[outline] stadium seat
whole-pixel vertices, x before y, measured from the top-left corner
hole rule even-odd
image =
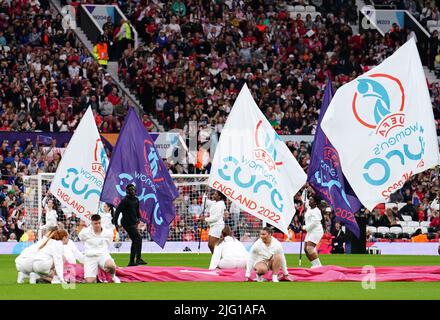
[[[406,240],[410,238],[410,234],[407,232],[405,232],[403,231],[400,237],[401,237],[401,239],[406,241]]]
[[[300,12],[305,12],[306,10],[304,6],[300,5],[296,5],[295,7],[295,11]]]
[[[407,225],[408,227],[412,227],[416,228],[420,227],[419,222],[415,221],[407,221]]]
[[[416,229],[417,228],[411,227],[403,227],[402,230],[403,228],[403,233],[407,233],[410,237],[413,234]]]
[[[380,239],[385,237],[384,234],[377,232],[372,235],[377,239]]]
[[[440,31],[440,27],[438,26],[433,26],[435,27],[430,27],[429,30],[430,33],[433,33],[435,31]]]
[[[391,209],[399,204],[392,202],[390,203],[385,203],[385,209]]]
[[[367,226],[367,231],[369,231],[373,234],[375,234],[377,232],[377,228],[373,226]]]
[[[321,16],[322,16],[320,12],[312,12],[308,13],[311,15],[313,22],[319,14],[320,17]]]
[[[427,234],[428,232],[428,228],[426,227],[420,227],[421,230],[423,234]]]
[[[388,230],[390,230],[390,234],[391,233],[398,235],[402,233],[402,228],[397,226],[393,226]]]
[[[288,5],[287,4],[286,9],[287,12],[291,12],[295,11],[295,7],[291,5]]]
[[[405,219],[403,220],[408,222],[412,221],[412,217],[407,215],[402,215],[402,218]]]
[[[394,240],[398,238],[398,235],[391,232],[389,232],[385,234],[385,238],[392,240]]]
[[[407,204],[405,203],[399,203],[397,204],[398,210],[399,210],[405,206]]]
[[[407,221],[399,221],[399,224],[403,227],[401,228],[406,227],[409,225],[407,225]]]
[[[427,28],[430,29],[431,27],[435,27],[438,26],[438,21],[436,20],[428,20],[427,23]]]
[[[301,15],[301,19],[303,20],[305,19],[305,15],[304,12],[300,12],[292,11],[294,12],[290,12],[290,18],[292,19],[296,19],[298,13],[299,14]]]
[[[316,10],[317,9],[313,6],[308,5],[308,6],[305,7],[305,11],[308,12],[315,12]]]
[[[386,235],[390,233],[390,229],[387,227],[378,227],[377,229],[377,233],[380,234],[381,234],[385,237]]]
[[[430,224],[430,222],[428,221],[423,221],[419,223],[420,227],[424,227],[428,228]]]

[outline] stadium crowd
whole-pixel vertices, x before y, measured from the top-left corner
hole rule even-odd
[[[146,114],[143,119],[148,130],[152,127],[148,114],[158,117],[166,130],[179,129],[186,138],[189,134],[189,121],[198,121],[198,142],[206,142],[214,135],[218,138],[235,99],[242,85],[247,82],[257,103],[279,134],[314,135],[326,80],[330,78],[336,88],[358,76],[390,55],[411,35],[407,30],[393,29],[383,37],[375,31],[368,31],[360,35],[353,34],[351,24],[358,22],[354,1],[294,1],[291,5],[314,5],[315,12],[319,12],[313,20],[310,13],[291,16],[283,1],[158,1],[137,1],[120,1],[119,5],[138,31],[144,43],[136,50],[130,47],[118,53],[119,77],[139,96]],[[73,131],[87,108],[92,107],[98,127],[102,133],[119,132],[129,103],[105,71],[86,50],[71,30],[64,31],[61,16],[56,14],[46,1],[0,0],[0,131],[35,131],[54,132]],[[3,140],[0,152],[0,167],[2,178],[0,189],[0,241],[18,241],[25,233],[23,176],[40,172],[54,172],[61,157],[49,147]],[[412,178],[396,196],[395,202],[406,202],[406,206],[396,212],[379,208],[366,214],[370,226],[390,226],[398,224],[399,216],[409,212],[413,221],[430,221],[431,232],[439,229],[438,209],[431,205],[439,191],[438,174],[433,171]],[[187,241],[207,238],[207,230],[196,223],[201,211],[201,198],[191,199],[183,191],[176,203],[178,214],[171,228],[169,239]],[[238,216],[228,203],[228,222],[241,240],[251,240],[261,223],[249,215]],[[61,208],[56,208],[59,218],[74,239],[84,225],[77,216],[64,214]],[[322,210],[327,233],[341,236],[340,228],[331,209],[323,205]],[[288,145],[306,171],[310,157],[310,145]],[[440,86],[429,84],[436,119],[440,120]],[[108,23],[105,29],[107,39],[112,39],[118,26]],[[292,221],[291,241],[298,235],[298,221]],[[148,239],[147,225],[141,223],[140,228],[144,239]],[[197,167],[202,173],[209,169],[209,160]],[[182,173],[176,164],[169,164],[170,172]],[[123,241],[127,236],[121,230],[119,237]],[[440,136],[440,127],[437,121],[437,131]],[[86,1],[96,3],[107,1]]]
[[[92,57],[70,29],[64,31],[62,17],[49,7],[46,1],[1,1],[0,14],[0,131],[26,131],[73,132],[87,107],[92,106],[98,126],[102,132],[119,132],[123,120],[129,106],[128,100],[122,95],[110,76]]]

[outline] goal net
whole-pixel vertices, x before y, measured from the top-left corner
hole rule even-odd
[[[179,192],[179,196],[174,202],[176,209],[176,217],[170,226],[169,241],[208,241],[208,236],[209,228],[206,222],[200,223],[199,220],[200,215],[210,215],[206,207],[204,211],[203,194],[205,193],[209,175],[171,175]],[[44,203],[49,199],[53,199],[58,216],[58,222],[62,223],[64,227],[69,233],[72,240],[77,241],[79,232],[86,225],[80,219],[66,209],[61,207],[59,201],[54,197],[47,193],[55,173],[45,173],[37,175],[24,177],[25,197],[25,217],[27,228],[33,231],[36,235],[40,232],[41,226],[45,224],[45,208]],[[243,241],[252,241],[258,238],[259,231],[263,225],[262,221],[251,215],[245,212],[240,210],[228,200],[226,200],[226,206],[225,223],[231,227],[236,237]],[[140,223],[139,230],[144,240],[149,241],[151,240],[147,231],[147,227],[144,223]],[[124,230],[120,227],[119,240],[123,241],[127,240],[127,235]],[[212,192],[208,193],[210,199]]]

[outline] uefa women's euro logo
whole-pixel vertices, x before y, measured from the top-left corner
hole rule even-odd
[[[387,74],[372,74],[365,78],[358,79],[357,90],[354,94],[352,102],[352,110],[357,121],[362,125],[370,129],[375,130],[376,134],[386,138],[392,129],[398,127],[404,127],[405,121],[405,116],[404,112],[405,104],[405,91],[399,79]]]
[[[370,185],[383,188],[382,195],[386,198],[393,192],[401,188],[406,181],[413,175],[413,162],[416,162],[416,168],[424,167],[423,157],[426,146],[424,135],[426,130],[419,122],[409,118],[405,120],[404,110],[406,101],[404,88],[400,80],[388,74],[376,73],[357,80],[356,91],[353,96],[352,107],[355,118],[361,125],[375,131],[376,137],[376,144],[372,150],[372,157],[368,158],[363,167],[365,171],[361,173],[365,181]],[[404,170],[404,174],[397,178],[395,172]]]
[[[277,166],[284,164],[281,162],[276,161],[277,158],[276,143],[282,142],[279,136],[276,132],[273,132],[273,135],[266,130],[262,129],[263,120],[259,120],[256,126],[255,133],[255,138],[256,148],[254,151],[255,160],[261,161],[265,163],[269,171],[275,170]]]
[[[144,166],[145,170],[147,176],[151,177],[151,178],[155,184],[156,183],[164,181],[164,177],[162,177],[156,178],[156,177],[161,170],[160,166],[159,157],[154,146],[152,141],[145,139],[144,142],[144,158],[145,162]]]
[[[91,168],[93,173],[99,174],[104,180],[105,176],[107,170],[108,162],[107,156],[105,152],[105,150],[102,146],[102,142],[101,139],[96,139],[93,157],[92,167]]]

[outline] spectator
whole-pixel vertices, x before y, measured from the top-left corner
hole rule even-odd
[[[123,51],[127,49],[130,44],[132,48],[133,46],[133,39],[132,30],[130,24],[127,20],[121,20],[121,23],[120,27],[115,36],[117,40],[118,44],[118,51],[117,58],[121,57]]]
[[[433,230],[437,231],[439,230],[440,220],[439,216],[439,212],[435,210],[432,211],[430,221],[429,227],[435,229]]]
[[[343,254],[344,252],[345,233],[342,230],[340,222],[336,222],[335,225],[335,229],[332,233],[332,254]]]
[[[427,242],[428,240],[427,235],[422,233],[421,229],[417,229],[411,237],[411,241],[414,242]]]
[[[418,221],[418,214],[413,204],[412,203],[412,199],[408,199],[406,202],[406,205],[399,210],[400,214],[403,215],[411,216],[411,219],[414,221]]]
[[[397,224],[396,221],[396,220],[391,209],[386,209],[385,214],[381,217],[380,222],[380,226],[389,227],[390,227]]]
[[[17,238],[15,233],[10,233],[9,237],[8,242],[17,242]]]
[[[105,69],[107,69],[108,60],[109,60],[108,48],[108,44],[105,42],[104,37],[100,36],[99,39],[98,43],[93,47],[93,52],[95,60],[99,63],[99,65]]]

